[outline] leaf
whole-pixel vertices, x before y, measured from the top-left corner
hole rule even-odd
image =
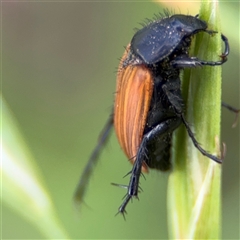
[[[1,200],[14,211],[33,224],[42,232],[44,236],[50,239],[69,239],[66,232],[56,216],[57,215],[51,200],[50,196],[42,183],[42,181],[34,159],[28,149],[17,127],[16,122],[7,105],[0,95],[0,98],[2,110],[1,126],[2,146],[2,159],[1,163],[2,183],[2,189]]]

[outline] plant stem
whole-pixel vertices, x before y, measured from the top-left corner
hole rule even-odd
[[[169,234],[171,239],[220,239],[221,214],[221,201],[220,197],[221,177],[221,165],[204,156],[196,149],[183,126],[176,131],[173,142],[173,170],[169,177],[168,194]],[[220,139],[221,90],[221,66],[208,66],[184,71],[183,76],[182,89],[183,97],[186,101],[186,117],[191,124],[191,128],[194,133],[196,138],[203,148],[213,155],[220,157],[219,143]],[[219,59],[221,52],[221,38],[220,34],[216,34],[212,37],[205,33],[198,33],[192,44],[191,54],[201,59],[214,61]],[[208,29],[220,32],[220,26],[218,16],[218,2],[214,1],[202,1],[199,18],[205,20],[208,24]]]

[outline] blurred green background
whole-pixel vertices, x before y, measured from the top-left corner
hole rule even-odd
[[[81,207],[80,214],[75,208],[72,199],[74,191],[82,171],[97,141],[98,135],[110,112],[114,97],[116,73],[119,59],[134,33],[133,29],[146,18],[152,18],[154,14],[162,11],[162,7],[167,7],[181,13],[198,14],[198,4],[177,2],[163,5],[150,2],[21,2],[2,2],[2,93],[17,120],[29,148],[35,158],[45,186],[50,195],[58,217],[71,239],[167,239],[166,191],[168,174],[152,171],[140,182],[144,192],[140,194],[140,201],[134,200],[128,207],[127,221],[115,215],[126,191],[109,184],[113,182],[127,185],[129,178],[122,178],[131,168],[120,148],[113,134],[101,157],[90,183],[85,200],[86,204]],[[239,125],[234,129],[230,128],[235,118],[233,114],[223,109],[222,120],[222,140],[227,146],[227,154],[223,166],[223,239],[239,239]],[[229,39],[231,50],[229,60],[223,67],[223,101],[239,108],[239,2],[220,2],[222,31]],[[2,205],[2,239],[40,239],[45,237],[38,229],[9,207]]]

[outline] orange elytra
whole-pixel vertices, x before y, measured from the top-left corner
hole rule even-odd
[[[121,60],[118,71],[117,78],[117,85],[115,98],[114,111],[114,126],[117,137],[120,145],[129,160],[133,163],[136,158],[137,152],[141,143],[146,122],[147,115],[149,110],[151,98],[152,98],[153,84],[152,74],[147,67],[143,65],[133,66],[130,65],[125,68],[121,67],[124,60],[125,60],[129,50],[129,46],[128,46]],[[144,161],[142,168],[142,172],[148,172],[148,167]]]

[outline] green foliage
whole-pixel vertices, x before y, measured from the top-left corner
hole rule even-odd
[[[16,122],[7,105],[0,95],[0,104],[2,108],[2,113],[1,124],[5,128],[1,128],[2,144],[2,168],[1,170],[3,183],[2,188],[1,200],[9,206],[13,211],[18,213],[39,229],[46,238],[51,239],[68,239],[67,235],[63,227],[56,216],[55,210],[49,194],[46,190],[46,188],[42,183],[40,175],[35,164],[35,160],[30,153],[28,148],[19,131]]]

